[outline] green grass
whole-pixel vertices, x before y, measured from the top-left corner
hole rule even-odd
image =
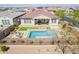
[[[25,31],[33,29],[38,29],[38,27],[19,27],[18,30],[21,31]]]

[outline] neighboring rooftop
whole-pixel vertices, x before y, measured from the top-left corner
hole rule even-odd
[[[5,11],[0,13],[0,17],[5,17],[3,16],[8,17],[14,18],[19,16],[25,14],[25,12],[16,12],[12,11],[8,10],[10,11]]]

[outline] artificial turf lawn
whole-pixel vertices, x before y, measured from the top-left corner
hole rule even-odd
[[[32,29],[38,29],[38,27],[19,27],[18,30],[21,31],[26,31]]]

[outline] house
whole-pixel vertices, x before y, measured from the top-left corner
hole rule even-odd
[[[51,8],[47,8],[48,11],[50,12],[54,11],[52,12],[55,12],[59,10],[65,11],[64,10],[66,9],[59,7],[55,7]]]
[[[24,26],[33,25],[51,25],[58,26],[59,21],[59,17],[57,16],[53,13],[49,12],[46,10],[41,9],[37,9],[31,12],[27,13],[26,14],[19,17],[17,18],[19,18],[21,23],[20,26]]]
[[[66,13],[64,14],[68,17],[73,17],[73,12],[77,9],[71,8],[66,8],[64,13]]]
[[[64,11],[67,13],[73,12],[74,10],[70,8],[68,8]]]

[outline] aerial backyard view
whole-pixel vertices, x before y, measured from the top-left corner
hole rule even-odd
[[[74,6],[74,5],[71,7],[68,6],[70,5],[63,5],[65,6],[59,5],[53,6],[53,4],[49,6],[45,5],[47,6],[42,5],[44,6],[35,6],[34,4],[34,7],[28,6],[26,4],[26,7],[5,7],[7,6],[3,7],[0,7],[0,54],[34,54],[32,53],[38,54],[42,53],[42,54],[46,53],[47,55],[47,53],[52,54],[78,54],[79,52],[79,5]]]

